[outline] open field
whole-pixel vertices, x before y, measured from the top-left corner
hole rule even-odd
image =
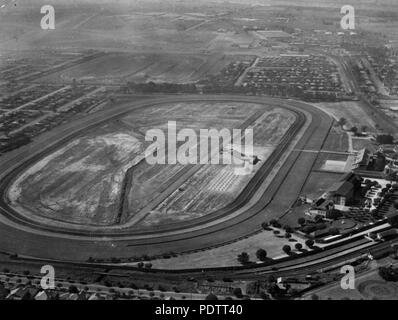
[[[334,173],[312,172],[307,181],[303,189],[303,195],[305,195],[311,199],[316,199],[329,190],[331,185],[336,182],[341,178],[342,174]]]
[[[75,67],[55,73],[41,79],[41,81],[52,82],[71,82],[74,78],[79,82],[90,82],[117,83],[130,81],[135,82],[147,82],[151,81],[156,82],[185,83],[199,80],[210,74],[216,74],[229,63],[241,57],[214,54],[214,55],[175,54],[159,53],[121,53],[111,53]]]
[[[353,145],[353,149],[357,151],[362,149],[366,148],[373,152],[377,151],[378,147],[377,144],[369,139],[359,138],[354,138],[353,136],[352,141]]]
[[[173,222],[196,218],[200,217],[222,208],[233,201],[242,191],[250,180],[253,178],[259,169],[266,161],[292,124],[295,119],[294,115],[281,109],[277,108],[264,112],[262,116],[258,117],[254,123],[248,126],[254,130],[254,153],[260,160],[253,168],[251,174],[240,176],[235,174],[236,165],[206,165],[202,168],[161,203],[142,223],[142,225],[149,225]],[[133,197],[135,188],[132,189]]]
[[[348,155],[339,154],[331,153],[320,153],[318,157],[315,164],[313,169],[316,171],[334,171],[332,170],[327,170],[328,164],[328,163],[332,163],[331,164],[335,161],[337,165],[337,162],[347,162],[348,156]]]
[[[221,166],[217,165],[206,165],[195,174],[178,189],[176,190],[149,214],[140,224],[144,226],[150,226],[188,220],[198,218],[220,209],[233,201],[242,191],[271,153],[273,148],[257,148],[254,149],[255,154],[259,156],[261,162],[254,166],[251,174],[242,176],[237,175],[234,170],[238,166],[230,165]]]
[[[348,136],[346,132],[342,130],[339,126],[334,126],[331,131],[323,147],[323,150],[328,151],[347,152],[349,148],[348,140]]]
[[[215,36],[212,32],[196,31],[185,27],[182,21],[169,16],[163,17],[139,14],[128,15],[90,10],[67,9],[63,15],[61,8],[57,16],[57,28],[51,33],[43,33],[37,26],[40,16],[31,12],[26,14],[10,11],[2,15],[2,26],[0,36],[9,47],[14,48],[29,47],[34,48],[48,46],[62,48],[93,48],[100,49],[104,48],[145,50],[150,49],[161,49],[182,50],[186,49],[197,50],[207,45]],[[190,21],[186,26],[195,24]],[[15,21],[23,22],[16,25]]]
[[[337,103],[317,103],[317,105],[326,111],[334,115],[338,119],[344,117],[347,121],[346,127],[350,129],[355,126],[358,128],[364,127],[363,126],[368,128],[369,132],[377,132],[376,124],[373,120],[361,107],[358,102],[339,102]]]
[[[61,221],[82,224],[107,225],[114,223],[118,204],[121,185],[126,168],[134,164],[143,150],[144,145],[141,137],[119,127],[115,127],[111,125],[73,141],[35,165],[22,175],[10,190],[10,199],[17,207],[21,207],[23,211],[27,213]]]
[[[294,253],[301,253],[293,248],[296,243],[301,243],[305,249],[304,241],[301,239],[293,236],[290,240],[285,238],[283,234],[279,235],[275,235],[272,231],[265,231],[234,243],[229,244],[222,247],[184,255],[175,258],[154,260],[152,262],[154,268],[163,269],[180,269],[214,267],[220,267],[237,266],[241,265],[237,260],[237,256],[243,252],[247,252],[249,255],[252,262],[257,262],[256,251],[259,249],[265,249],[267,252],[267,257],[271,259],[276,259],[288,256],[282,251],[283,245],[288,245],[292,247]]]

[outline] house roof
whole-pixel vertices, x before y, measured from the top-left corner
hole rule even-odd
[[[312,233],[312,235],[315,237],[321,237],[329,234],[329,230],[326,228],[327,229],[317,230]]]
[[[354,165],[359,166],[367,166],[370,160],[371,156],[371,154],[369,150],[365,148],[365,149],[360,150],[355,158],[354,163]]]
[[[347,196],[350,194],[354,187],[352,183],[347,181],[339,181],[341,182],[334,183],[329,191],[330,194],[342,196]]]
[[[35,297],[35,300],[48,300],[48,297],[45,291],[43,291],[39,292]]]
[[[353,183],[354,182],[361,181],[361,179],[358,175],[353,172],[349,172],[345,174],[344,174],[339,181],[345,181]]]
[[[90,300],[99,300],[99,299],[98,295],[94,293],[95,294],[93,294],[87,299]]]
[[[332,200],[328,200],[323,198],[320,198],[315,202],[313,207],[311,208],[314,209],[324,209],[324,210],[328,209],[329,204],[330,205],[334,205],[334,202]]]

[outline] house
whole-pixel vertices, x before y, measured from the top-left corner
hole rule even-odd
[[[313,218],[317,216],[321,216],[325,218],[327,217],[329,211],[333,210],[335,206],[333,201],[323,198],[319,198],[313,205],[307,213],[307,215]]]
[[[353,164],[353,168],[354,172],[359,173],[363,173],[364,171],[377,172],[382,172],[386,166],[387,162],[386,156],[384,152],[379,150],[373,154],[367,149],[363,149],[358,152]]]
[[[310,236],[314,239],[325,237],[330,235],[330,230],[327,228],[326,228],[319,230],[315,230],[314,232],[310,233]]]
[[[49,298],[46,292],[45,291],[41,291],[33,298],[36,300],[49,300]]]
[[[334,204],[342,206],[346,206],[347,203],[351,202],[354,198],[354,186],[351,182],[345,181],[339,181],[332,185],[332,186],[327,195],[327,199],[332,200]]]
[[[393,238],[397,236],[397,229],[391,229],[377,233],[377,239],[381,241],[384,241]]]
[[[32,299],[36,296],[39,291],[39,290],[35,288],[24,287],[20,287],[11,291],[11,292],[7,297],[7,299],[14,300],[28,300]]]
[[[79,299],[79,295],[75,293],[71,293],[68,298],[68,300],[70,300],[75,301]]]
[[[362,178],[352,172],[342,175],[340,180],[333,184],[331,188],[315,202],[307,213],[307,215],[313,218],[317,216],[321,216],[327,219],[334,212],[337,206],[341,206],[343,207],[350,203],[354,201],[356,193],[361,190]],[[333,219],[332,217],[329,218]]]
[[[100,300],[98,295],[95,293],[91,295],[88,299],[88,300],[93,301]]]
[[[357,175],[353,172],[350,172],[344,175],[343,175],[341,179],[333,185],[327,193],[326,198],[333,201],[335,205],[344,206],[353,202],[355,198],[355,196],[361,189],[362,178]]]
[[[359,151],[358,152],[353,162],[353,169],[356,170],[367,170],[369,163],[371,159],[371,154],[369,150],[367,149],[363,149]]]
[[[362,182],[362,178],[358,175],[353,172],[350,172],[345,174],[341,177],[340,181],[347,181],[353,184],[355,191],[359,190],[361,187]]]

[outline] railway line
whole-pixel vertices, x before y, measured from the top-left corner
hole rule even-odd
[[[49,259],[18,258],[17,261],[31,265],[51,264],[56,268],[78,268],[84,270],[90,270],[95,273],[102,273],[107,276],[116,276],[119,278],[124,278],[138,277],[144,281],[148,281],[152,282],[158,279],[173,281],[191,280],[196,281],[209,279],[209,278],[222,280],[227,274],[229,279],[243,281],[266,280],[269,275],[276,275],[279,277],[298,277],[321,272],[324,270],[336,270],[344,264],[348,264],[360,258],[367,258],[370,253],[374,254],[381,253],[398,242],[397,239],[368,246],[364,246],[366,239],[359,239],[334,248],[320,251],[308,256],[275,263],[271,265],[261,264],[247,266],[193,269],[175,270],[143,270],[132,266],[64,261]]]

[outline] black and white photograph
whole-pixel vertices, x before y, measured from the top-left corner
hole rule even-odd
[[[131,306],[145,305],[149,319],[227,316],[242,320],[252,305],[265,306],[285,300],[398,300],[398,0],[0,0],[0,301],[40,300],[45,301],[126,301]]]

